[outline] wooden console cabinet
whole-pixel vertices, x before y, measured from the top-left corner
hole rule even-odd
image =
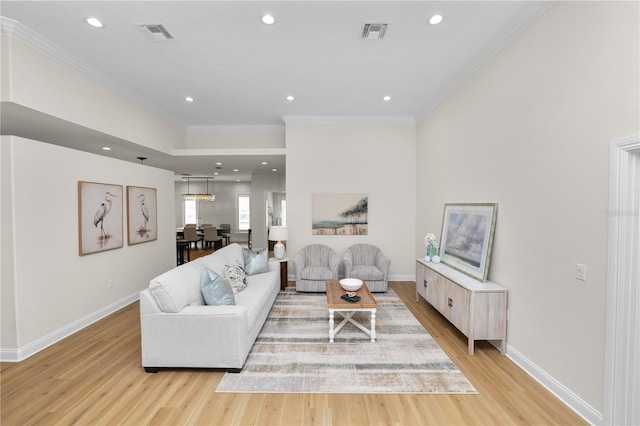
[[[488,281],[483,283],[441,263],[428,263],[418,257],[416,267],[416,301],[421,296],[435,308],[468,338],[468,355],[474,355],[474,340],[491,340],[500,341],[499,349],[502,354],[506,354],[507,306],[507,289],[495,283]]]

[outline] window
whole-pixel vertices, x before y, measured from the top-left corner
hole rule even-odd
[[[248,230],[250,227],[250,195],[239,195],[237,196],[238,230]]]
[[[196,200],[184,200],[184,224],[191,224],[189,223],[196,224],[197,222],[197,215]]]

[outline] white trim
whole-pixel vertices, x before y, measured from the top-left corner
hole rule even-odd
[[[507,345],[507,357],[510,359],[544,387],[552,393],[566,405],[591,424],[602,424],[602,414],[588,404],[577,395],[538,366],[532,362],[510,345]]]
[[[286,155],[286,148],[191,148],[189,149],[173,149],[170,154],[177,157],[184,156],[254,156],[277,155]]]
[[[0,362],[20,362],[30,357],[52,345],[64,339],[111,314],[134,302],[139,299],[139,292],[117,301],[95,312],[77,320],[32,342],[25,346],[17,349],[10,348],[4,349],[0,348]]]
[[[352,115],[339,116],[327,115],[321,115],[317,116],[311,115],[285,115],[282,118],[286,125],[293,124],[402,124],[404,125],[409,124],[413,125],[416,122],[413,116],[404,115],[392,116],[384,116],[372,115],[368,116]]]
[[[640,157],[640,135],[636,134],[612,141],[610,149],[610,178],[608,218],[609,226],[605,339],[604,392],[604,411],[606,424],[637,424],[640,420],[640,411],[637,404],[640,391],[640,324],[638,320],[640,316],[640,272],[637,261],[640,254],[640,185],[638,161]]]
[[[388,277],[388,281],[407,281],[416,283],[415,282],[416,278],[415,274],[411,275],[407,275],[391,275]],[[295,278],[295,273],[289,272],[287,277],[288,281],[295,281],[296,277]]]
[[[284,124],[270,125],[248,125],[199,125],[189,126],[187,129],[187,133],[282,133],[286,130]]]

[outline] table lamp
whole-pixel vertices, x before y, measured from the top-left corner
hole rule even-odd
[[[285,241],[288,240],[288,230],[286,226],[271,226],[269,230],[269,241],[277,241],[274,247],[274,256],[276,259],[280,259],[284,258],[285,248],[281,241]]]

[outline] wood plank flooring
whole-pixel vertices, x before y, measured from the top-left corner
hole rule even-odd
[[[215,389],[224,374],[224,370],[184,369],[167,369],[155,374],[146,374],[141,366],[140,349],[139,304],[134,303],[20,363],[2,363],[0,367],[1,425],[56,424],[96,425],[101,424],[143,425],[148,424],[177,425],[436,425],[587,424],[583,420],[488,343],[479,341],[474,357],[467,356],[467,339],[424,301],[415,302],[415,283],[393,281],[390,285],[476,388],[479,395],[255,394],[216,394]]]

